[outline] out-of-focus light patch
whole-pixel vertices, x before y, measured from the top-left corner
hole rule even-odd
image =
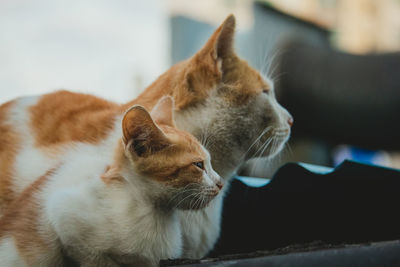
[[[321,174],[327,174],[333,171],[334,169],[329,167],[317,165],[306,163],[304,163],[300,162],[299,165],[308,170],[314,173]]]
[[[260,178],[244,176],[235,176],[235,178],[243,183],[248,186],[257,188],[262,187],[270,183],[270,179],[264,178]]]
[[[222,20],[230,14],[234,14],[236,18],[236,30],[241,31],[249,31],[253,26],[254,21],[253,14],[253,0],[242,0],[238,1],[226,0],[204,0],[198,1],[176,0],[169,0],[168,3],[169,7],[169,11],[172,16],[180,16],[182,15],[200,21],[208,23],[217,27],[221,24]]]
[[[270,183],[271,179],[265,178],[254,177],[246,176],[237,176],[233,177],[246,185],[252,187],[257,188],[265,186]],[[298,164],[311,172],[319,174],[326,174],[331,172],[335,169],[328,167],[299,162]]]
[[[388,155],[385,151],[379,151],[363,149],[346,145],[340,145],[333,150],[333,160],[334,166],[338,165],[346,159],[351,160],[357,161],[363,163],[382,166],[391,167],[391,163],[390,159]]]

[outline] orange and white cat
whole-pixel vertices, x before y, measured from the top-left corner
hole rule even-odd
[[[127,111],[123,118],[117,117],[114,123],[115,127],[101,144],[73,143],[70,147],[57,167],[52,169],[25,190],[0,220],[0,257],[2,266],[63,266],[63,252],[82,266],[118,266],[123,263],[135,266],[157,266],[160,259],[177,258],[182,256],[182,234],[177,210],[198,210],[206,207],[219,192],[222,187],[221,178],[212,168],[207,150],[191,135],[175,128],[172,114],[173,100],[169,97],[163,97],[150,115],[143,107],[135,105]]]
[[[233,43],[235,28],[235,18],[231,14],[213,34],[201,50],[192,57],[175,65],[163,74],[136,99],[125,104],[117,104],[93,96],[65,91],[60,91],[41,96],[23,97],[0,106],[0,212],[4,212],[13,201],[40,176],[64,160],[64,150],[75,143],[101,146],[114,130],[116,118],[134,104],[139,104],[148,109],[152,108],[163,95],[173,96],[176,105],[174,112],[176,124],[178,128],[189,132],[199,139],[211,154],[213,167],[227,183],[242,163],[254,156],[272,157],[280,151],[289,137],[293,120],[289,113],[276,102],[272,82],[264,77],[236,55],[233,48]],[[182,229],[183,257],[198,258],[205,256],[213,247],[219,235],[223,196],[223,192],[207,207],[199,211],[178,211]]]

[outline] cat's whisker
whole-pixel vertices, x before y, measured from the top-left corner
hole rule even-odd
[[[197,197],[198,193],[199,192],[195,192],[192,196],[191,198],[188,206],[190,210],[193,210],[192,202],[194,201],[196,195]]]
[[[199,196],[199,194],[201,193],[197,192],[191,196],[191,199],[188,206],[187,207],[191,210],[196,210],[195,205]]]
[[[272,55],[269,59],[268,66],[267,70],[265,71],[265,75],[271,79],[273,79],[275,74],[276,69],[279,67],[279,62],[277,62],[277,58],[278,58],[282,55],[284,51],[281,49],[276,49]]]
[[[262,147],[262,148],[258,155],[256,156],[258,159],[254,165],[256,168],[257,170],[259,166],[262,163],[260,159],[264,153],[267,148],[269,147],[270,151],[272,149],[273,141],[273,137],[271,137]]]
[[[244,162],[243,161],[246,157],[248,153],[253,147],[272,127],[268,126],[270,127],[266,127],[261,133],[249,147],[247,150],[240,159],[239,163],[240,162]]]
[[[261,151],[260,156],[262,157],[263,154],[264,156],[264,153],[268,146],[268,145],[269,144],[265,145],[263,149]],[[272,140],[269,142],[273,142],[271,144],[271,150],[273,148],[275,139],[273,138],[269,139]]]
[[[262,73],[269,74],[267,73],[270,68],[272,64],[275,60],[276,55],[278,51],[279,50],[275,50],[273,54],[271,51],[267,51],[267,49],[264,49],[263,64],[263,66],[261,70],[260,70]]]
[[[261,65],[260,70],[261,73],[264,74],[268,68],[268,64],[269,66],[268,62],[269,62],[268,58],[268,54],[266,50],[265,49],[263,54],[265,55],[262,56],[263,60],[260,65]]]
[[[196,196],[196,199],[194,203],[193,208],[197,209],[195,210],[200,209],[198,208],[203,206],[201,206],[203,195],[205,193],[201,192]]]
[[[182,203],[189,198],[190,198],[196,195],[197,193],[198,195],[198,191],[195,190],[195,192],[190,194],[179,201],[175,206],[175,208],[178,208],[181,203]]]
[[[270,144],[269,150],[270,148],[270,153],[272,153],[277,149],[278,145],[279,144],[277,139],[276,136],[272,136],[269,141],[263,148],[260,154],[259,153],[259,158],[261,158],[264,154],[265,151]],[[255,165],[256,165],[258,170],[258,164],[263,164],[263,165],[267,162],[265,161],[258,160]],[[269,161],[267,163],[268,166],[270,164],[272,159],[269,159]]]
[[[261,158],[268,146],[269,144],[270,146],[269,148],[271,152],[275,151],[277,142],[277,140],[273,135],[270,140],[268,144],[266,144],[260,154],[260,159],[256,161],[256,162],[253,167],[254,167],[253,170],[254,172],[254,169],[258,170],[261,163],[264,167],[265,169],[265,164],[267,164],[267,168],[272,162],[271,159],[267,161],[266,160],[262,160]]]
[[[285,148],[287,148],[288,151],[291,156],[293,155],[293,152],[291,147],[288,141],[287,143],[286,141]]]
[[[268,73],[271,66],[274,58],[274,54],[265,53],[264,60],[262,67],[260,70],[261,74],[266,77],[268,77]]]
[[[278,142],[278,137],[275,135],[274,134],[271,138],[271,141],[270,150],[269,154],[274,153],[275,150],[277,146]],[[262,155],[264,154],[263,152]]]
[[[190,208],[191,207],[192,209],[196,209],[197,205],[197,203],[198,203],[202,193],[200,192],[196,195],[195,195],[192,201],[192,202],[194,201],[193,206],[191,202]]]
[[[172,203],[176,199],[182,195],[192,191],[196,191],[198,189],[194,188],[190,188],[190,187],[194,187],[194,184],[188,183],[190,184],[188,184],[181,189],[176,189],[177,193],[170,199],[169,198],[168,205]]]
[[[202,135],[204,136],[204,139],[201,141],[202,145],[208,149],[212,144],[211,141],[214,142],[215,142],[215,138],[214,138],[217,133],[217,132],[210,133],[209,130],[210,127],[204,127],[206,128],[202,131]]]
[[[169,206],[171,204],[177,199],[183,195],[184,195],[190,192],[195,191],[197,190],[193,188],[194,189],[190,189],[183,191],[181,191],[177,193],[170,199],[169,200],[167,204]]]
[[[259,148],[254,156],[256,157],[254,158],[259,158],[271,142],[272,142],[273,138],[271,137],[267,139],[263,145]],[[260,163],[261,162],[257,161],[253,165],[250,171],[251,174],[253,174],[258,167],[258,166]]]
[[[204,195],[202,195],[200,205],[201,207],[205,207],[207,203],[206,202],[210,203],[212,200],[209,200],[209,197],[205,198],[207,197],[204,197]]]
[[[253,157],[257,158],[260,157],[261,153],[259,152],[261,151],[265,148],[264,147],[269,145],[272,140],[273,137],[272,136],[267,139],[266,140],[257,150],[252,156],[253,159]]]
[[[192,195],[196,193],[192,193],[182,199],[176,204],[175,203],[174,208],[179,208],[179,205],[188,198],[192,196]]]
[[[283,76],[287,74],[287,72],[279,72],[281,73],[274,74],[271,78],[271,80],[275,83]]]

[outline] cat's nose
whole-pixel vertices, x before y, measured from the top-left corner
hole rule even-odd
[[[217,182],[216,185],[219,189],[220,191],[223,187],[224,183],[223,184],[222,180],[221,180]]]
[[[288,119],[288,121],[287,121],[290,127],[292,127],[294,122],[293,116],[292,118],[291,115]]]

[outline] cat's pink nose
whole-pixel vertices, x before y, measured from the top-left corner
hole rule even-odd
[[[293,117],[289,117],[288,119],[288,123],[290,127],[292,127],[294,122],[294,121]]]
[[[218,181],[216,184],[217,187],[221,190],[222,189],[224,184],[223,183],[222,181]]]

